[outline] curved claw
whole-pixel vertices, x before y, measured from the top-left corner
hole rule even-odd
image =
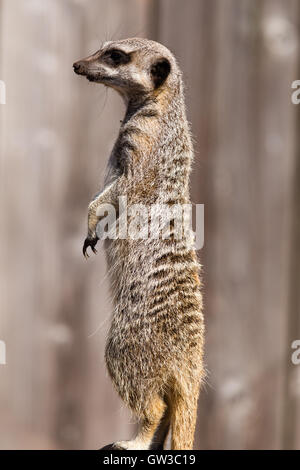
[[[96,251],[95,247],[98,241],[98,237],[97,237],[93,239],[86,238],[84,242],[83,249],[82,249],[84,257],[87,259],[89,256],[89,254],[87,252],[88,247],[90,247],[94,254],[97,254],[97,249]]]

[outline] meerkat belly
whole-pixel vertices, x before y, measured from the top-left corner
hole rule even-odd
[[[150,390],[157,383],[161,383],[160,376],[166,377],[181,367],[182,357],[186,363],[187,352],[190,358],[197,357],[199,363],[199,350],[201,353],[203,332],[202,306],[197,264],[194,252],[185,247],[163,241],[127,243],[123,240],[121,245],[110,245],[107,250],[108,262],[116,264],[111,276],[115,307],[106,347],[106,360],[109,372],[121,395],[128,390],[128,383],[135,383],[134,390]]]

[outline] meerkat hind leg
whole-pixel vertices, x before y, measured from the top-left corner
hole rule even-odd
[[[158,395],[151,403],[149,407],[145,410],[144,415],[141,421],[140,429],[135,439],[127,441],[120,441],[114,443],[112,449],[121,450],[145,450],[150,449],[151,444],[156,431],[160,424],[164,415],[166,408],[166,404],[164,400]]]
[[[170,427],[170,409],[171,408],[167,407],[159,425],[153,437],[152,442],[150,448],[152,450],[163,450],[169,431]]]

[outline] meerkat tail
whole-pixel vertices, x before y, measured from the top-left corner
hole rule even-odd
[[[171,423],[172,429],[171,450],[193,450],[194,437],[197,415],[197,408],[198,388],[197,391],[186,395],[180,395],[174,396],[172,407],[172,412]]]

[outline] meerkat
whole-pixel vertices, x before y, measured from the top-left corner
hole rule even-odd
[[[203,355],[204,331],[201,288],[199,273],[200,269],[195,252],[192,229],[179,239],[174,236],[142,239],[120,238],[104,241],[109,273],[114,309],[106,344],[105,356],[108,372],[120,397],[140,421],[139,431],[134,439],[107,445],[104,449],[126,450],[163,449],[170,427],[172,431],[171,448],[178,450],[193,449],[199,389],[204,376]],[[119,196],[126,196],[128,206],[135,204],[164,204],[170,206],[190,203],[189,188],[189,178],[193,156],[193,146],[185,108],[182,74],[173,54],[163,45],[147,39],[133,38],[124,40],[106,42],[96,53],[73,64],[74,70],[77,74],[86,76],[88,80],[113,88],[122,96],[126,106],[126,113],[120,127],[120,131],[109,159],[107,175],[103,190],[89,203],[88,216],[88,232],[82,249],[86,257],[88,248],[94,250],[98,240],[97,226],[101,218],[98,209],[105,204],[117,205]]]

